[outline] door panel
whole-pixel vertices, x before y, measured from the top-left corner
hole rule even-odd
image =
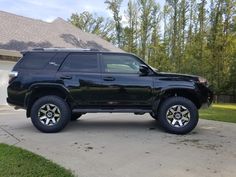
[[[139,71],[139,65],[144,63],[142,63],[131,55],[123,54],[103,54],[101,57],[102,73],[101,78],[102,76],[102,85],[101,92],[103,96],[103,99],[101,104],[113,107],[119,106],[130,107],[135,107],[139,106],[141,107],[146,106],[150,106],[152,100],[153,76],[140,76]]]
[[[112,81],[103,80],[102,85],[101,91],[103,96],[103,102],[102,104],[113,106],[143,106],[147,106],[151,103],[152,99],[152,85],[153,81],[152,77],[142,77],[138,75],[126,74],[102,74],[102,78],[104,78],[111,77],[115,79]]]
[[[68,56],[65,60],[60,70],[57,75],[58,79],[68,88],[72,97],[74,101],[75,107],[87,106],[98,105],[100,100],[101,94],[99,91],[99,87],[100,87],[102,82],[101,79],[100,66],[99,62],[98,55],[94,53],[86,53],[82,52],[84,53],[73,53]]]
[[[70,93],[70,94],[74,100],[76,108],[78,106],[94,105],[98,105],[99,103],[100,98],[101,94],[99,91],[99,87],[101,86],[101,78],[100,74],[96,73],[82,73],[64,72],[60,72],[62,73],[58,73],[58,77],[63,84],[69,89]],[[67,79],[64,77],[71,77],[71,79]]]

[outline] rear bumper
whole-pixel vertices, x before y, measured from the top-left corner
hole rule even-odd
[[[26,91],[23,89],[21,89],[21,84],[20,86],[18,82],[13,81],[12,83],[8,85],[7,90],[7,96],[6,100],[9,105],[12,106],[19,108],[23,108],[25,107],[24,102]]]
[[[15,108],[16,109],[24,109],[24,106],[8,98],[6,100],[8,104],[9,105]]]
[[[15,102],[11,100],[8,98],[6,100],[9,105],[11,106],[15,106]]]

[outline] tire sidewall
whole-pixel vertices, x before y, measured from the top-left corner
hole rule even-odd
[[[33,105],[31,111],[31,120],[34,126],[39,130],[46,133],[52,133],[57,132],[61,130],[66,126],[69,121],[71,116],[70,114],[70,110],[68,105],[62,98],[55,96],[44,96],[36,101]],[[46,104],[53,104],[57,106],[59,108],[60,112],[61,113],[59,122],[56,124],[52,126],[48,126],[41,123],[38,117],[38,112],[41,107]]]
[[[198,122],[199,117],[198,115],[198,111],[196,107],[193,102],[188,99],[181,97],[172,97],[174,98],[169,98],[163,102],[159,110],[158,115],[161,126],[168,132],[176,134],[184,134],[188,133],[193,130],[196,126]],[[186,126],[182,127],[175,127],[171,125],[170,124],[167,119],[166,116],[167,110],[174,105],[181,105],[185,107],[189,110],[190,114],[190,119],[189,123]]]

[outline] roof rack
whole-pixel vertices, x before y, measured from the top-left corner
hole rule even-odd
[[[74,51],[72,52],[81,51],[100,51],[97,49],[93,48],[89,49],[79,48],[33,48],[32,51]]]

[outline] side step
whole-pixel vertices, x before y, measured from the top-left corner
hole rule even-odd
[[[146,109],[73,109],[72,112],[75,113],[148,113],[152,112],[152,110]]]

